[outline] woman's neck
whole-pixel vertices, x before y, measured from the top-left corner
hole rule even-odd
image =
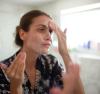
[[[39,55],[31,50],[27,49],[23,47],[22,50],[22,51],[26,52],[26,63],[25,61],[26,65],[26,69],[31,70],[34,66],[35,68],[36,62],[36,60]]]

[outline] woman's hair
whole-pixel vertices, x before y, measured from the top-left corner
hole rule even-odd
[[[34,19],[35,18],[39,16],[43,16],[44,15],[50,18],[51,18],[48,14],[42,11],[38,10],[34,10],[30,11],[22,16],[22,18],[21,18],[19,26],[16,27],[16,32],[15,41],[16,45],[20,46],[21,48],[23,45],[23,39],[22,41],[19,34],[21,28],[24,32],[28,32],[29,28],[29,27],[32,23]]]

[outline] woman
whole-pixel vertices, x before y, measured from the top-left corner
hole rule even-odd
[[[49,54],[47,54],[49,46],[50,46],[52,41],[51,38],[51,33],[54,31],[56,34],[58,38],[59,52],[63,59],[66,67],[67,68],[71,61],[70,59],[66,45],[66,34],[62,32],[58,26],[54,23],[49,15],[41,11],[37,10],[34,10],[27,13],[21,18],[19,26],[17,26],[16,30],[16,34],[15,43],[22,48],[15,54],[9,58],[1,62],[0,77],[0,94],[22,94],[22,92],[25,94],[48,94],[52,87],[56,86],[60,88],[63,88],[62,75],[62,70],[60,66],[59,67],[58,62],[55,57]],[[83,94],[83,89],[79,79],[77,86],[75,86],[75,90],[74,91],[78,94]]]

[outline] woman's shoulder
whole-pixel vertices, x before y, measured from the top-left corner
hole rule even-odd
[[[10,57],[5,59],[1,61],[0,62],[0,63],[7,64],[5,65],[9,66],[11,61],[12,61],[14,57],[12,56]]]
[[[14,54],[7,58],[1,61],[0,62],[1,63],[6,64],[8,67],[10,64],[15,58],[18,52],[15,52]]]

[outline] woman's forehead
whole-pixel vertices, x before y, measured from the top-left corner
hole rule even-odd
[[[39,16],[33,19],[33,24],[38,25],[47,25],[51,19],[49,17],[45,16]]]

